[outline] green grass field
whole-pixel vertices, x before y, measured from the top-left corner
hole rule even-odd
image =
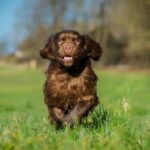
[[[95,110],[86,118],[81,126],[77,126],[72,129],[65,128],[61,130],[57,130],[51,125],[49,123],[47,119],[47,109],[43,100],[42,85],[45,79],[43,70],[19,70],[12,67],[0,67],[0,150],[25,150],[23,149],[39,150],[90,150],[94,149],[99,150],[150,150],[150,73],[127,72],[103,71],[96,71],[99,78],[97,86],[98,94],[102,105],[97,106]]]

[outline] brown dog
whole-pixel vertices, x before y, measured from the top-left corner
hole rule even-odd
[[[91,66],[91,62],[90,57],[95,61],[99,59],[102,53],[102,50],[99,44],[88,36],[86,35],[82,35],[75,31],[69,30],[65,30],[52,35],[51,35],[48,40],[44,48],[40,52],[41,57],[44,58],[49,59],[51,62],[48,68],[47,73],[47,77],[46,81],[44,85],[44,90],[45,102],[48,108],[49,114],[49,118],[56,127],[61,127],[63,123],[70,127],[76,123],[80,123],[82,118],[87,115],[92,108],[98,104],[98,98],[96,94],[96,85],[97,77],[93,71]]]

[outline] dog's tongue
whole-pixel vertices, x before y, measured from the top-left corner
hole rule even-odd
[[[72,57],[70,56],[65,56],[64,59],[64,61],[68,61],[72,60]]]

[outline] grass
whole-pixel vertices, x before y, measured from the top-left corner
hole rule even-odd
[[[42,85],[44,81],[44,77],[43,70],[21,70],[11,67],[0,67],[0,149],[5,150],[13,150],[11,149],[20,150],[28,149],[35,150],[48,150],[52,149],[59,150],[97,150],[101,149],[108,150],[148,150],[150,146],[150,78],[148,73],[128,72],[96,71],[99,78],[97,86],[97,90],[101,103],[84,121],[81,126],[77,126],[72,129],[67,128],[60,130],[55,130],[53,126],[48,123],[47,116],[47,109],[43,102]]]

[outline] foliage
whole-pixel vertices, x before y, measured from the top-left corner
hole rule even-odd
[[[149,22],[150,14],[150,4],[149,0],[141,1],[143,0],[131,0],[133,1],[127,0],[126,1],[120,0],[122,1],[118,1],[118,3],[113,3],[112,6],[111,17],[111,21],[113,25],[112,28],[115,28],[115,33],[119,32],[122,37],[119,38],[127,41],[127,44],[124,50],[124,52],[126,56],[126,60],[139,66],[142,65],[148,66],[150,63],[150,46],[149,42],[150,36],[150,20]]]
[[[39,61],[39,57],[36,51],[43,47],[44,43],[50,34],[51,34],[64,29],[71,29],[76,30],[82,33],[87,33],[99,41],[104,51],[103,56],[103,64],[107,65],[123,63],[129,64],[133,64],[139,66],[150,66],[150,46],[149,42],[150,36],[150,20],[149,22],[150,14],[149,10],[150,5],[149,0],[125,0],[92,0],[94,1],[86,0],[81,1],[77,0],[75,1],[67,0],[60,1],[58,0],[35,0],[25,2],[19,14],[20,16],[17,22],[20,22],[23,33],[26,33],[26,35],[23,39],[23,41],[18,44],[19,49],[25,52],[29,58],[33,58],[33,57]]]

